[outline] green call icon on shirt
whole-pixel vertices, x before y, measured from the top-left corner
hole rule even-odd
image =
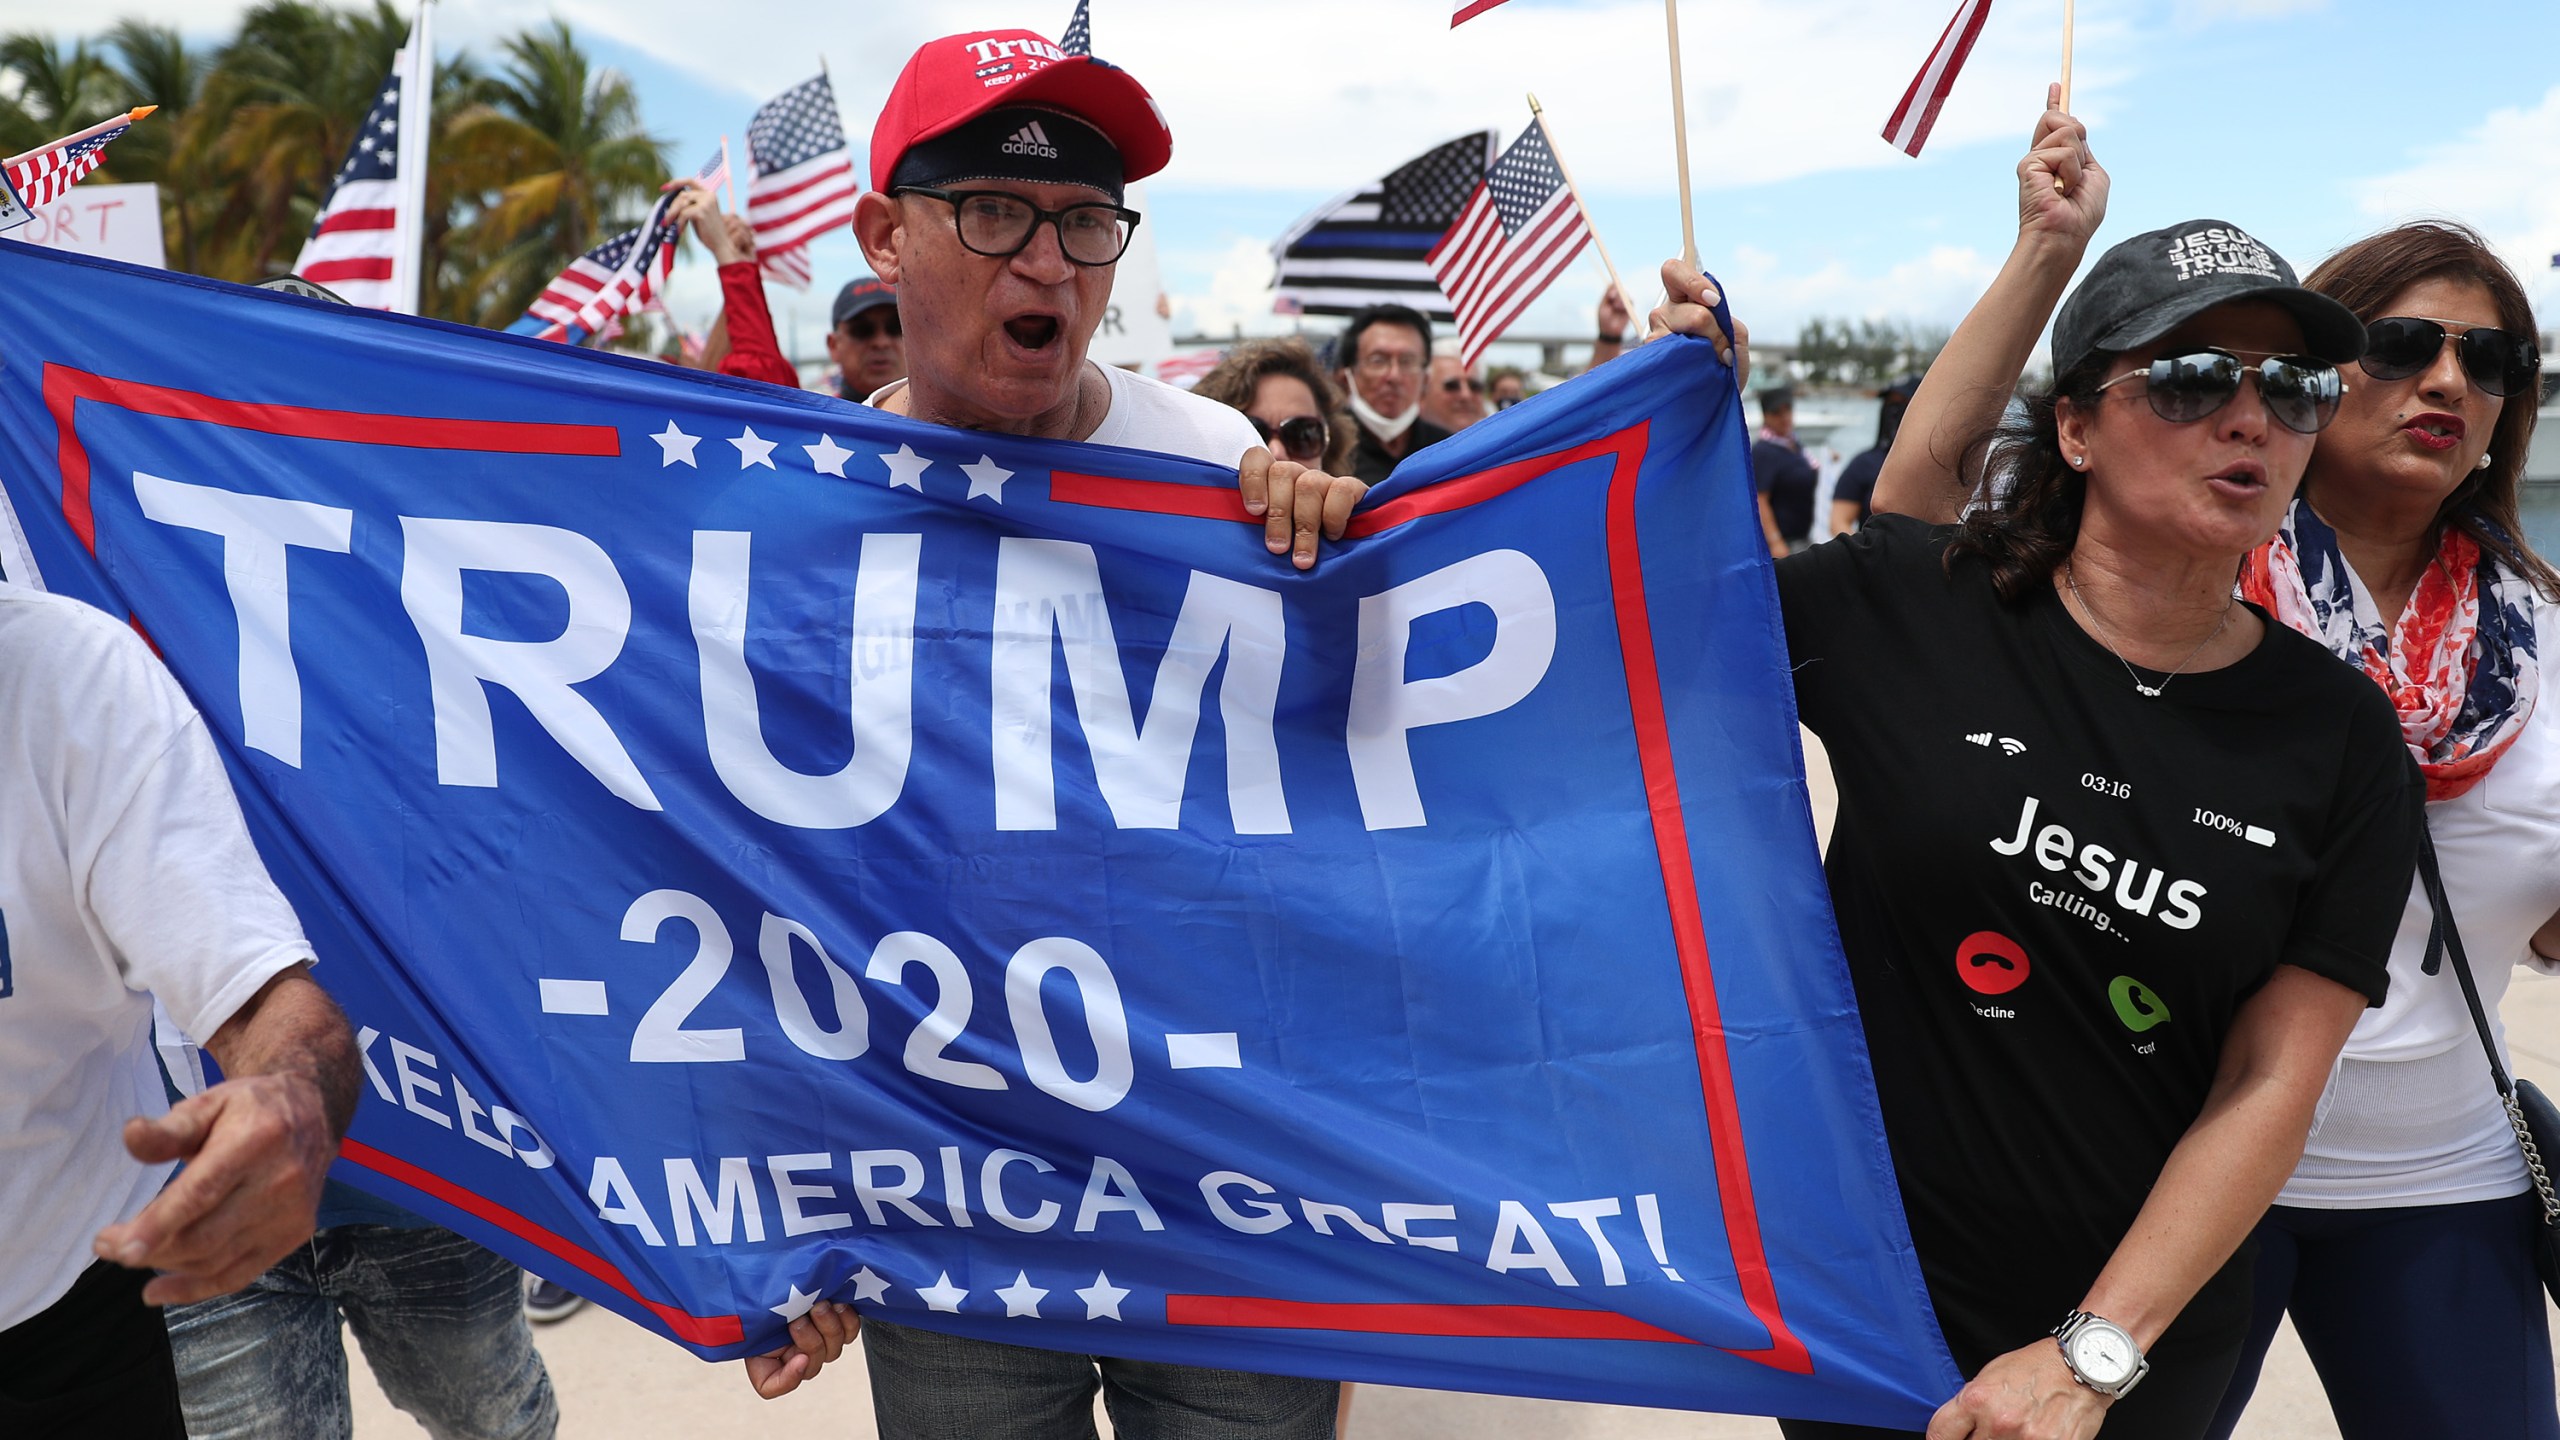
[[[2114,978],[2108,989],[2109,999],[2119,1020],[2132,1032],[2140,1033],[2171,1020],[2168,1008],[2158,995],[2133,977],[2120,975]]]

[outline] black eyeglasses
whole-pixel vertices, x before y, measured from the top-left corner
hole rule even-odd
[[[962,245],[974,253],[993,258],[1011,258],[1029,245],[1039,225],[1047,222],[1055,227],[1063,254],[1070,262],[1090,268],[1113,264],[1124,253],[1141,214],[1117,205],[1097,202],[1076,204],[1054,210],[1041,208],[1010,192],[986,190],[951,190],[903,185],[890,192],[894,195],[915,194],[943,201],[953,207],[957,233]]]
[[[2447,338],[2454,340],[2461,369],[2485,392],[2501,398],[2519,393],[2532,385],[2540,367],[2538,342],[2495,327],[2473,326],[2457,331],[2448,330],[2448,323],[2424,317],[2396,316],[2375,320],[2367,326],[2368,347],[2360,363],[2365,372],[2378,380],[2397,381],[2416,375],[2434,365]]]
[[[2333,420],[2346,387],[2335,365],[2307,356],[2268,355],[2251,364],[2229,351],[2210,349],[2182,355],[2156,358],[2146,368],[2117,376],[2097,387],[2101,393],[2129,380],[2145,379],[2150,406],[2161,419],[2180,424],[2199,421],[2219,411],[2237,396],[2245,376],[2255,374],[2262,402],[2276,422],[2299,434],[2315,434]]]
[[[856,342],[867,342],[885,335],[889,338],[902,338],[902,319],[894,311],[883,319],[866,315],[849,316],[838,328],[849,339]]]
[[[1441,389],[1446,393],[1454,395],[1464,391],[1482,394],[1484,389],[1484,382],[1478,378],[1453,376],[1441,382]]]
[[[1329,425],[1319,416],[1300,416],[1285,421],[1275,427],[1257,417],[1247,415],[1248,419],[1266,445],[1275,445],[1287,457],[1303,463],[1311,463],[1320,460],[1329,442]]]

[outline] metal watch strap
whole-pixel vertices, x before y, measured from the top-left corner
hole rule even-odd
[[[2089,1389],[2112,1399],[2119,1399],[2130,1392],[2149,1372],[2151,1366],[2147,1356],[2123,1327],[2089,1312],[2074,1310],[2049,1333],[2057,1341],[2062,1357],[2078,1383]],[[2098,1383],[2082,1372],[2072,1355],[2071,1340],[2082,1330],[2093,1325],[2102,1325],[2124,1336],[2127,1346],[2132,1349],[2135,1362],[2132,1373],[2120,1382],[2111,1385]]]

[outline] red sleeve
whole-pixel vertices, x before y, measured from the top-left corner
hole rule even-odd
[[[801,387],[797,370],[781,355],[766,300],[759,265],[750,259],[718,267],[731,348],[719,365],[720,373],[796,389]]]

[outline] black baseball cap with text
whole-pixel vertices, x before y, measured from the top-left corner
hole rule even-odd
[[[2138,235],[2109,249],[2065,302],[2053,326],[2053,364],[2056,377],[2069,375],[2098,354],[2124,352],[2149,344],[2205,310],[2233,301],[2256,300],[2279,305],[2294,316],[2302,328],[2307,354],[2344,366],[2362,357],[2366,343],[2363,323],[2342,303],[2299,285],[2293,269],[2282,257],[2234,224],[2201,218]]]

